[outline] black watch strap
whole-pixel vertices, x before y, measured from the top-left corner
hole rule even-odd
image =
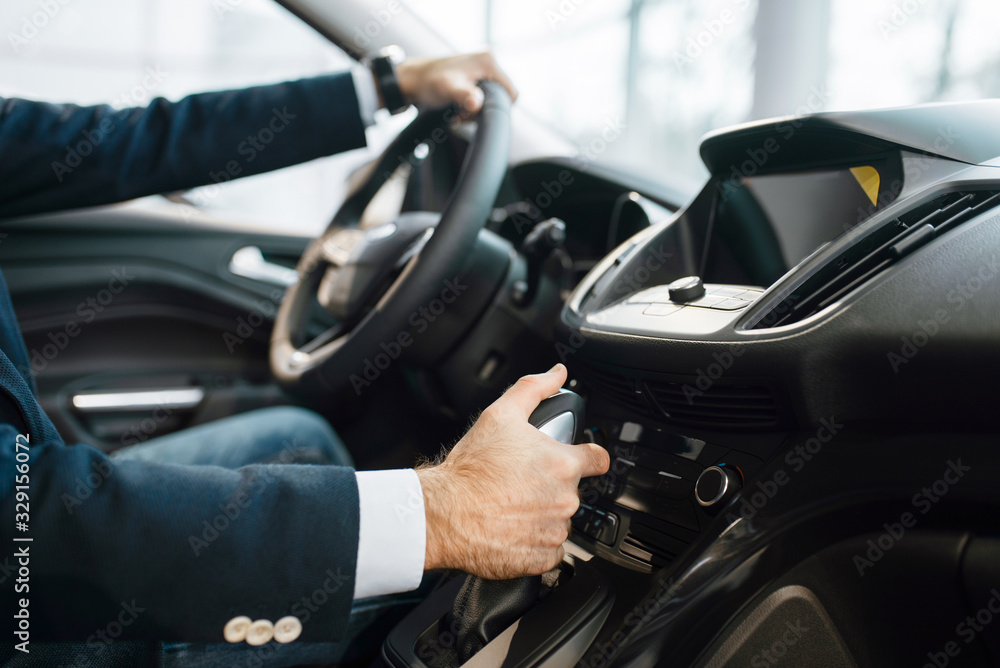
[[[383,105],[393,114],[397,114],[407,109],[409,105],[401,91],[399,86],[394,63],[395,57],[384,52],[375,55],[367,61],[373,74]]]

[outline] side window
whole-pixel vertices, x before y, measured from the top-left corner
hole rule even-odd
[[[6,0],[0,14],[0,28],[4,43],[0,48],[0,95],[83,104],[109,103],[119,107],[144,105],[157,96],[175,100],[192,93],[265,84],[343,70],[354,64],[347,55],[272,0]],[[393,135],[405,118],[385,119],[368,131],[370,147],[266,174],[189,191],[187,199],[216,218],[289,232],[316,234],[322,230],[345,195],[347,177]],[[150,206],[171,206],[163,200],[143,203]]]

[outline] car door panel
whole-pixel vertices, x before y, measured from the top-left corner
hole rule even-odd
[[[182,217],[140,210],[128,205],[15,220],[3,224],[0,264],[6,275],[38,385],[40,401],[67,440],[80,440],[109,450],[237,412],[290,400],[271,382],[268,366],[268,344],[273,317],[285,289],[277,281],[255,280],[234,274],[229,267],[234,253],[243,248],[258,247],[267,261],[291,270],[309,240],[300,236],[273,234],[197,220],[186,224]],[[74,397],[105,393],[174,390],[200,388],[203,397],[193,405],[113,401],[107,409],[74,407]]]

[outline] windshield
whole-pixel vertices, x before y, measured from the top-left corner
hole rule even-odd
[[[518,85],[523,108],[572,140],[588,158],[623,165],[662,180],[681,178],[700,181],[707,174],[696,152],[702,135],[710,130],[745,121],[781,115],[1000,96],[1000,42],[993,37],[993,27],[1000,24],[1000,4],[993,0],[809,0],[508,0],[404,0],[407,5],[460,51],[490,46]]]

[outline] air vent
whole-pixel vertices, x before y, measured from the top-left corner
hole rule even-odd
[[[761,430],[783,426],[784,413],[771,389],[762,385],[730,384],[718,381],[706,389],[699,389],[697,377],[675,377],[671,380],[647,378],[631,378],[618,373],[588,366],[579,366],[580,377],[591,390],[642,415],[652,417],[660,421],[684,427],[693,427],[717,430]]]
[[[677,382],[647,381],[645,386],[654,404],[669,422],[682,426],[718,429],[766,429],[780,426],[780,413],[774,396],[769,388],[760,386],[724,385],[717,383],[704,390],[698,390],[696,385]]]
[[[987,210],[1000,204],[1000,193],[995,190],[977,190],[947,193],[912,209],[896,218],[891,219],[856,242],[807,280],[761,318],[752,328],[759,329],[791,324],[802,320],[820,311],[933,239]]]
[[[632,380],[618,373],[596,369],[589,366],[579,368],[582,377],[593,390],[609,399],[646,415],[656,415],[643,394],[640,387]]]

